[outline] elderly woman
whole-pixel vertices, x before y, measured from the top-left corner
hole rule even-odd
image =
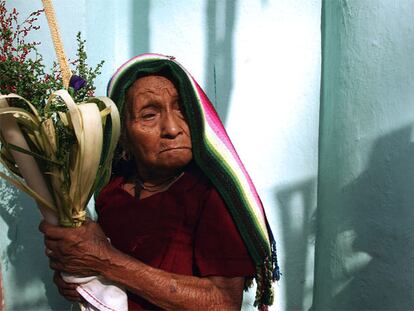
[[[253,186],[210,102],[194,80],[173,58],[155,54],[146,54],[131,59],[115,73],[108,87],[108,95],[115,101],[123,116],[123,130],[120,143],[120,158],[115,160],[112,179],[101,191],[96,201],[99,223],[89,222],[77,229],[58,228],[45,223],[41,224],[52,269],[82,276],[99,275],[127,289],[129,310],[193,310],[197,309],[238,310],[241,306],[243,288],[255,277],[258,284],[256,303],[261,308],[272,303],[271,284],[273,278],[278,279],[278,269],[275,254],[272,250],[274,242],[259,199]],[[55,281],[61,294],[70,300],[77,301],[81,299],[74,284],[64,282],[59,273],[55,273]]]

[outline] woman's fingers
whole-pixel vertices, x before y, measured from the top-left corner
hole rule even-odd
[[[45,255],[51,259],[59,258],[61,255],[61,250],[58,245],[58,242],[52,240],[46,239],[44,240],[45,248]]]
[[[67,228],[60,227],[52,225],[43,220],[40,224],[39,226],[39,230],[46,236],[50,239],[60,239],[65,236]]]
[[[57,287],[60,294],[70,301],[78,302],[82,302],[83,301],[82,297],[76,290],[77,284],[70,283],[66,283],[61,276],[59,272],[56,271],[54,274],[53,280]]]
[[[45,253],[47,257],[48,255],[48,257],[52,255],[53,251],[50,249],[46,247],[45,248]]]
[[[39,227],[40,231],[44,233],[45,253],[50,260],[50,267],[55,270],[68,272],[69,273],[83,276],[99,274],[103,265],[107,263],[113,249],[99,225],[89,220],[80,227],[76,228],[62,228],[50,225],[43,221]]]

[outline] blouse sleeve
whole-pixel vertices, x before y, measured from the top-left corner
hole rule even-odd
[[[201,213],[199,223],[196,230],[194,245],[194,251],[196,267],[200,276],[215,276],[234,277],[238,276],[253,277],[255,273],[254,265],[243,242],[241,237],[224,202],[216,190],[213,188],[208,195]]]

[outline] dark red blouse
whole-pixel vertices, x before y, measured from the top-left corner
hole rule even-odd
[[[219,276],[230,277],[243,276],[250,277],[255,274],[254,266],[235,225],[221,197],[205,176],[197,168],[193,167],[189,170],[167,190],[141,200],[132,196],[120,187],[124,182],[123,177],[116,177],[103,189],[97,200],[96,205],[99,216],[98,221],[114,246],[121,251],[132,256],[153,267],[177,274],[200,276]],[[129,310],[149,310],[160,309],[135,294],[128,293],[129,301]]]

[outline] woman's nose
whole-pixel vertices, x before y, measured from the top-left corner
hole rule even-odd
[[[180,122],[179,118],[172,113],[167,113],[162,117],[161,126],[161,136],[164,138],[174,138],[179,135],[182,131],[182,127],[180,126]]]

